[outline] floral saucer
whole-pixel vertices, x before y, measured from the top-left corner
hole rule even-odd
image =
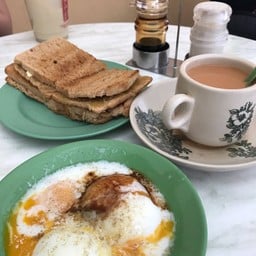
[[[254,120],[253,128],[248,131],[247,136],[240,141],[232,145],[224,147],[209,147],[197,144],[191,141],[177,131],[169,131],[164,125],[161,119],[161,110],[167,98],[175,93],[176,79],[165,78],[162,82],[157,81],[152,83],[151,87],[146,90],[138,96],[136,98],[133,102],[130,109],[130,120],[132,127],[141,140],[152,149],[168,158],[177,164],[204,171],[213,171],[220,172],[238,170],[244,169],[256,165],[256,137],[254,132],[256,125],[256,120]]]

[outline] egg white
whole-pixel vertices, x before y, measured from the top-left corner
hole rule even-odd
[[[33,252],[32,256],[68,256],[72,255],[81,256],[106,256],[111,255],[111,250],[109,246],[99,239],[93,230],[84,226],[77,226],[62,227],[62,226],[54,229],[47,233],[40,239],[35,248]]]
[[[102,219],[96,217],[97,221],[97,228],[102,231],[102,235],[105,237],[114,244],[123,244],[127,241],[142,237],[146,238],[154,233],[154,232],[163,220],[171,220],[171,215],[167,210],[163,210],[153,204],[150,198],[139,194],[134,194],[130,193],[123,196],[122,201],[107,217]]]

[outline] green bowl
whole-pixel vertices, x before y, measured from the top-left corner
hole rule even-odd
[[[11,211],[14,206],[29,188],[33,184],[46,175],[55,172],[61,168],[75,164],[102,160],[113,161],[121,163],[143,174],[155,184],[164,196],[170,209],[174,214],[176,226],[174,245],[170,254],[173,256],[201,256],[205,255],[207,242],[207,228],[205,214],[199,196],[186,176],[173,164],[170,161],[149,149],[145,148],[141,146],[124,142],[111,140],[89,140],[70,143],[51,149],[36,156],[26,161],[15,169],[0,182],[0,200],[1,204],[0,211],[0,232],[2,235],[0,241],[0,255],[7,256],[4,249],[4,235],[6,226],[6,222]]]

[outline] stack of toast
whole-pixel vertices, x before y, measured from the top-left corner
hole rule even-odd
[[[104,123],[118,116],[128,116],[130,106],[135,96],[139,93],[151,82],[152,78],[148,76],[141,76],[138,70],[120,69],[109,69],[103,61],[97,59],[93,56],[79,48],[65,39],[61,38],[54,38],[39,44],[34,47],[19,54],[14,58],[14,62],[4,68],[7,75],[6,80],[8,84],[16,88],[28,96],[44,104],[50,109],[56,113],[67,116],[72,119],[95,124]]]

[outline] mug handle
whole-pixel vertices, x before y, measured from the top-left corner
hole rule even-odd
[[[162,117],[162,120],[165,126],[169,129],[179,129],[185,132],[189,131],[189,126],[193,111],[194,107],[195,100],[191,96],[184,94],[176,94],[169,98],[164,105],[161,113]]]

